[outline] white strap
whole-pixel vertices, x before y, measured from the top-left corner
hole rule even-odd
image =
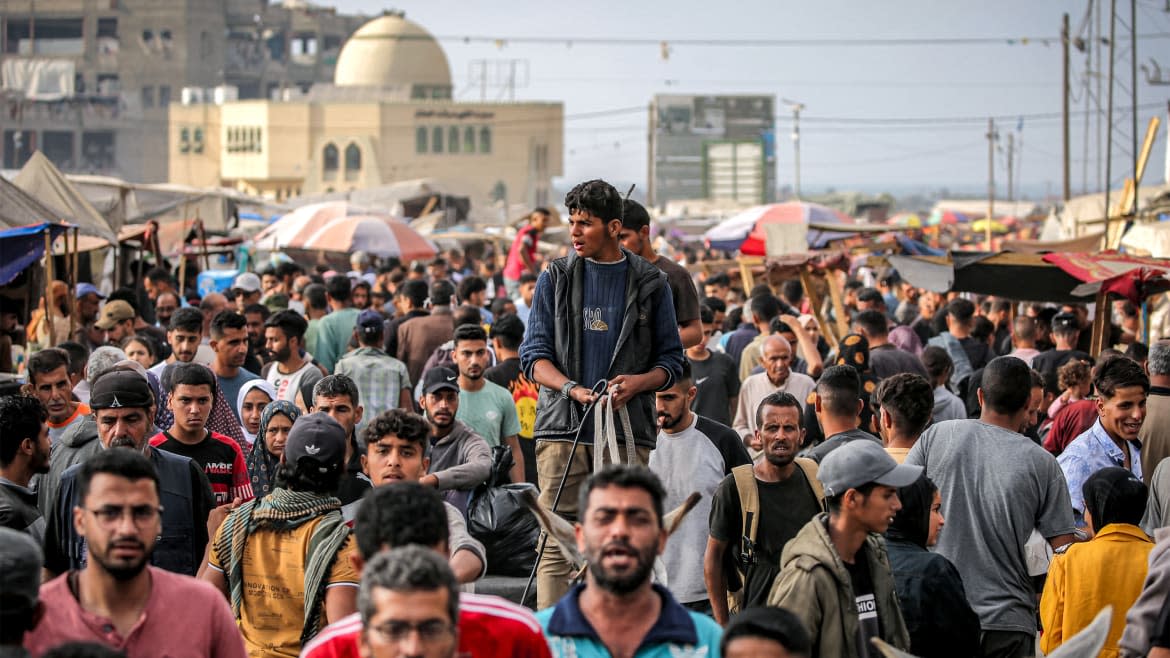
[[[605,395],[600,398],[595,406],[594,415],[594,449],[593,472],[599,472],[605,463],[605,452],[608,448],[610,463],[623,463],[621,454],[618,449],[614,412],[609,395]],[[623,407],[615,413],[620,418],[624,435],[625,459],[624,464],[637,464],[635,447],[628,409]]]

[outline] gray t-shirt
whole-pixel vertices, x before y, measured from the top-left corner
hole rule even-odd
[[[708,522],[712,498],[721,481],[737,466],[752,463],[737,433],[727,427],[694,413],[691,425],[675,435],[660,431],[657,438],[657,448],[650,453],[649,467],[661,480],[666,491],[663,508],[670,511],[678,506],[693,492],[699,492],[702,497],[696,507],[684,519],[667,543],[662,558],[667,574],[667,586],[678,602],[689,603],[708,600],[703,571],[704,553],[708,538]]]
[[[979,616],[983,630],[992,630],[1037,633],[1035,597],[1026,563],[1024,546],[1033,528],[1046,538],[1072,533],[1075,528],[1070,501],[1063,473],[1052,455],[1022,435],[976,420],[954,420],[937,423],[926,430],[907,456],[905,463],[924,466],[926,474],[940,487],[943,514],[947,522],[935,551],[952,561],[961,574],[968,601]]]

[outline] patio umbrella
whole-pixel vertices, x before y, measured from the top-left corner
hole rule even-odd
[[[887,220],[887,224],[895,226],[910,228],[922,228],[923,222],[918,214],[910,212],[904,212],[896,214]]]
[[[998,220],[990,220],[990,230],[994,233],[1006,233],[1010,230],[1005,223]],[[982,233],[987,231],[988,225],[988,220],[985,218],[974,221],[971,225],[971,229],[976,233]]]
[[[289,246],[298,236],[307,237],[333,219],[350,214],[350,205],[344,201],[334,201],[303,206],[284,215],[257,234],[253,239],[254,244],[262,248],[280,249]]]
[[[355,215],[338,217],[326,223],[306,238],[297,237],[287,247],[296,249],[345,253],[352,253],[359,250],[380,257],[395,257],[405,261],[433,258],[437,252],[435,245],[401,220],[386,215]]]
[[[753,207],[735,215],[711,228],[704,234],[704,238],[712,248],[730,251],[738,249],[745,255],[765,255],[766,232],[763,227],[769,223],[788,224],[849,224],[854,221],[842,212],[818,204],[794,201]],[[815,229],[808,232],[808,245],[812,247],[821,246],[831,236]],[[838,232],[831,237],[842,237]]]
[[[952,225],[971,222],[971,217],[961,212],[951,211],[943,211],[936,209],[928,218],[926,223],[930,226],[936,226],[942,224]]]

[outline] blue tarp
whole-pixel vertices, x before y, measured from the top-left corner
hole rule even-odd
[[[8,284],[27,267],[42,257],[45,250],[44,231],[49,230],[53,240],[71,227],[65,224],[44,224],[18,227],[0,231],[0,285]]]
[[[911,239],[899,233],[895,233],[895,238],[902,250],[902,255],[921,256],[943,256],[947,253],[945,250],[934,248],[922,242]]]

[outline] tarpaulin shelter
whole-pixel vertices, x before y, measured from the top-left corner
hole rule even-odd
[[[27,193],[4,178],[0,176],[0,228],[14,228],[38,224],[57,219],[57,214],[52,210]]]
[[[853,219],[837,210],[816,204],[796,201],[755,206],[734,215],[714,226],[703,235],[711,248],[727,251],[738,250],[745,255],[764,255],[766,251],[767,234],[764,226],[768,224],[803,224],[809,227],[807,239],[808,246],[813,248],[825,246],[830,239],[838,239],[842,236],[827,237],[818,226],[828,225],[833,229],[852,227]],[[888,226],[881,230],[889,230]]]
[[[52,219],[67,221],[78,227],[81,234],[98,237],[112,243],[116,241],[116,227],[112,226],[43,154],[37,150],[11,182],[54,212]]]
[[[0,285],[8,284],[25,269],[44,256],[47,231],[50,242],[69,231],[72,227],[66,224],[42,223],[0,230]]]

